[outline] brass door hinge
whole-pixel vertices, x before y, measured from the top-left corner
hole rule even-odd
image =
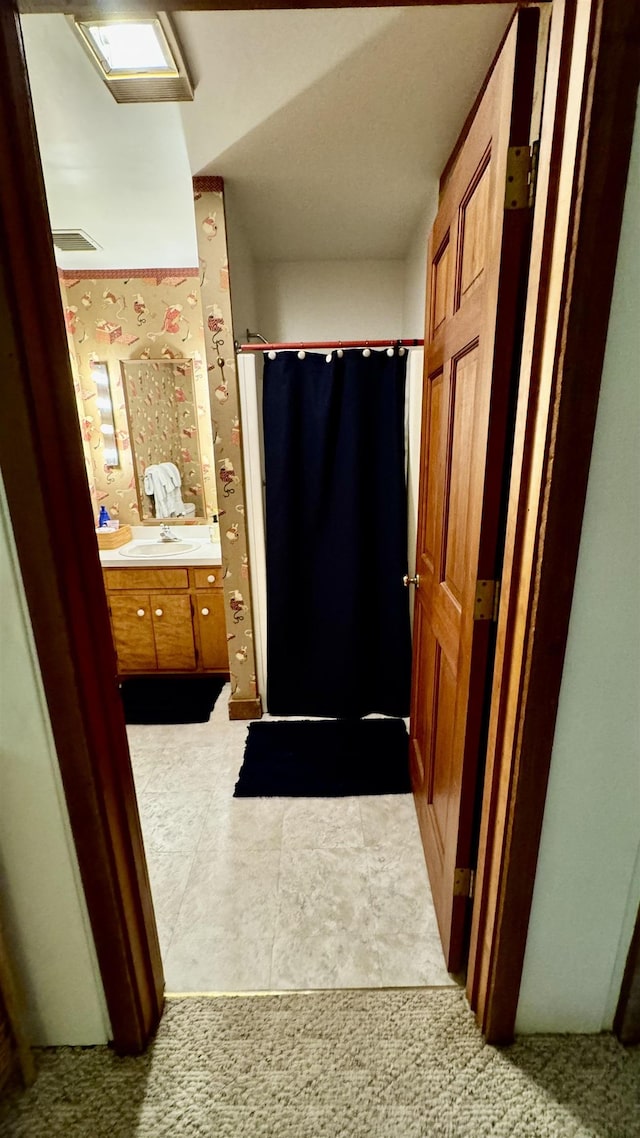
[[[534,201],[537,176],[539,144],[537,140],[530,146],[516,146],[508,148],[505,187],[505,210],[511,210],[527,209],[532,207]]]
[[[470,899],[473,898],[475,881],[475,870],[468,868],[456,868],[454,875],[454,896],[462,896]]]
[[[497,621],[500,591],[500,581],[494,580],[477,580],[474,607],[474,621]]]

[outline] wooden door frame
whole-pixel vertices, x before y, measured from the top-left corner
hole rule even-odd
[[[513,1034],[577,557],[634,121],[637,74],[637,18],[627,0],[579,0],[589,25],[587,63],[568,90],[577,0],[555,0],[549,63],[559,76],[552,117],[545,122],[548,192],[533,218],[536,269],[531,278],[509,512],[510,556],[503,582],[487,770],[467,991],[483,1031],[489,1041],[507,1041]],[[14,176],[0,179],[0,321],[5,403],[0,421],[0,459],[74,839],[116,1047],[125,1053],[141,1050],[155,1030],[162,1011],[162,970],[122,711],[117,691],[115,660],[92,517],[26,69],[16,13],[86,10],[77,0],[14,0],[0,12],[0,167]],[[555,223],[566,108],[579,115],[578,152],[565,231],[559,234]],[[301,4],[194,0],[163,0],[163,10],[286,8]],[[551,361],[543,350],[557,266],[558,235],[563,251],[555,346]],[[95,9],[123,8],[123,0],[101,0]],[[130,10],[154,8],[147,0],[127,0]],[[359,6],[321,0],[305,7]]]

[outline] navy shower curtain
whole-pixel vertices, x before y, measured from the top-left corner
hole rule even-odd
[[[407,510],[404,447],[404,410],[406,354],[375,352],[365,358],[361,350],[349,350],[327,362],[325,355],[284,352],[265,360],[263,406],[265,450],[268,629],[268,709],[271,714],[357,718],[373,712],[402,717],[409,713],[411,657],[408,596],[401,579],[407,571]]]

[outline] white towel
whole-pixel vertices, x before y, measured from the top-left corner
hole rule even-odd
[[[155,508],[155,517],[160,518],[184,516],[185,509],[180,490],[181,476],[176,466],[169,462],[157,464],[152,464],[145,469],[144,478],[144,488],[146,493],[154,498]]]
[[[159,464],[160,468],[169,480],[172,487],[176,488],[180,488],[181,484],[181,475],[177,467],[174,463],[166,461]]]

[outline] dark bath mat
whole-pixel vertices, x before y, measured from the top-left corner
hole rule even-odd
[[[121,690],[126,724],[170,724],[206,722],[226,681],[219,676],[173,676],[132,677],[121,682]]]
[[[411,791],[408,767],[408,735],[402,719],[368,719],[364,720],[286,721],[253,722],[249,727],[243,763],[234,793],[234,797],[333,797],[406,793]]]

